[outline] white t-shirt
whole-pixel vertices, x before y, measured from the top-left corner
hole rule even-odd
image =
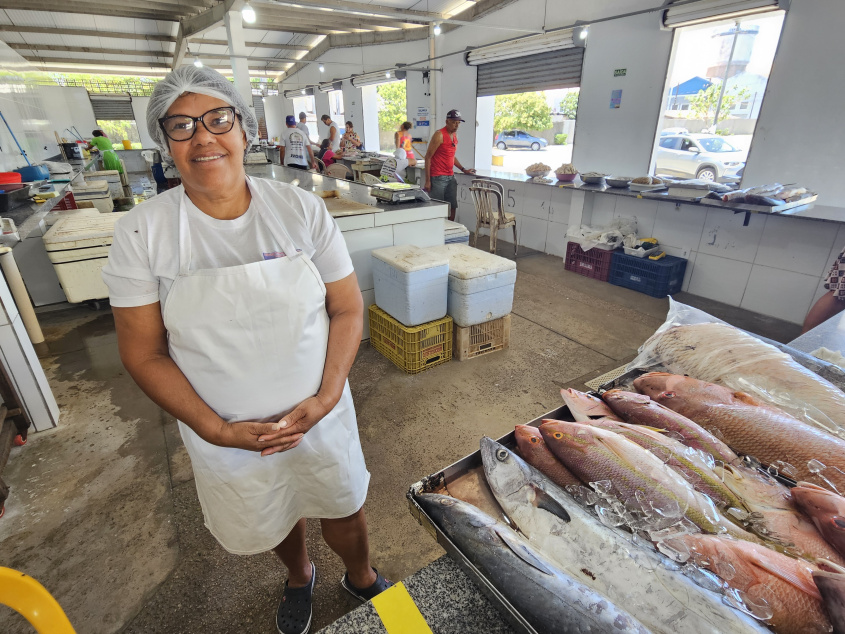
[[[302,131],[295,127],[286,127],[281,134],[280,141],[281,146],[285,147],[284,163],[287,165],[293,164],[305,166],[310,168],[311,164],[309,160],[307,148],[310,144],[307,136],[303,136]]]
[[[296,124],[296,128],[302,131],[305,135],[306,139],[309,143],[311,142],[310,137],[310,131],[306,123],[301,121]]]
[[[332,121],[329,126],[329,134],[327,138],[331,138],[331,129],[334,128],[335,130],[335,136],[334,140],[331,144],[331,147],[334,152],[337,152],[340,148],[340,140],[342,136],[336,123]]]
[[[117,222],[107,264],[103,270],[103,278],[109,289],[110,304],[117,307],[136,307],[160,301],[163,307],[171,286],[179,271],[179,206],[184,197],[187,211],[192,255],[189,270],[230,267],[285,256],[274,237],[255,209],[257,196],[276,214],[298,250],[311,258],[325,284],[340,280],[353,273],[353,266],[341,231],[327,211],[322,199],[299,188],[280,182],[248,177],[254,198],[247,212],[232,221],[215,219],[200,211],[189,199],[182,186],[169,190],[134,208]]]

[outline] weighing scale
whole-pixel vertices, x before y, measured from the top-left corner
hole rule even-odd
[[[415,201],[423,196],[427,196],[422,190],[419,185],[408,184],[395,182],[383,182],[379,184],[371,186],[371,195],[381,201],[389,203],[399,203]]]

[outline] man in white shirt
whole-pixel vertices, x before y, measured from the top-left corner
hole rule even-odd
[[[299,121],[295,126],[304,133],[310,144],[311,142],[310,136],[310,132],[307,125],[307,116],[305,112],[299,112]]]
[[[340,140],[341,136],[337,124],[333,122],[328,114],[323,114],[321,120],[329,129],[328,139],[330,140],[330,146],[333,152],[337,153],[340,148]]]
[[[281,136],[281,143],[280,156],[281,164],[298,169],[307,170],[312,168],[317,169],[310,142],[307,136],[297,127],[295,118],[291,115],[286,116],[286,127]]]

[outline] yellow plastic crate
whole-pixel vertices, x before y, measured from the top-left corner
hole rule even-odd
[[[407,327],[374,304],[369,307],[370,343],[374,348],[406,373],[415,374],[427,369],[450,361],[452,357],[453,320],[449,316],[413,327]]]
[[[459,362],[493,352],[509,348],[511,318],[510,314],[497,319],[477,325],[465,327],[455,327],[455,341],[454,345],[455,357]]]

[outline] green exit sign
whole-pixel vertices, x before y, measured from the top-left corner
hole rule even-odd
[[[622,77],[626,76],[627,72],[627,68],[623,68],[619,69],[615,69],[614,72],[614,77]]]

